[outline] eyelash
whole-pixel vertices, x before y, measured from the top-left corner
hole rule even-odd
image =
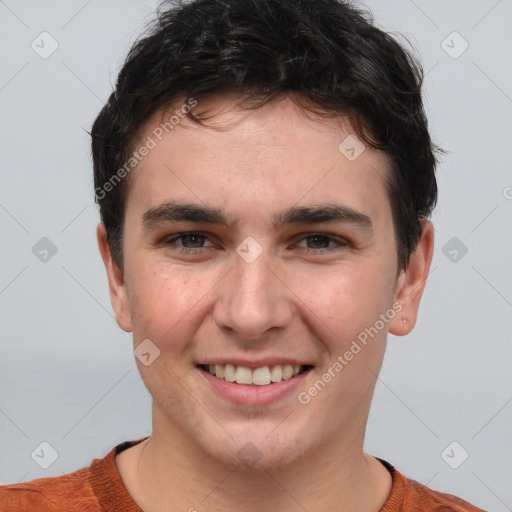
[[[309,238],[318,237],[326,239],[330,242],[334,242],[336,245],[335,247],[321,248],[315,249],[307,248],[304,252],[308,255],[314,253],[315,255],[328,253],[339,250],[350,245],[347,241],[341,238],[324,233],[311,233],[299,239],[301,241]],[[182,241],[185,237],[192,236],[197,236],[208,240],[208,237],[198,232],[187,232],[164,239],[163,244],[167,246],[171,245],[181,239]],[[200,254],[205,247],[201,247],[193,249],[182,247],[175,247],[175,250],[180,253],[189,254]]]

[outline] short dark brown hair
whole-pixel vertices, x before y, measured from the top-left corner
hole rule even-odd
[[[142,125],[153,113],[174,103],[180,98],[199,98],[235,91],[243,96],[245,108],[257,108],[274,98],[285,95],[309,110],[328,117],[348,116],[355,132],[368,146],[384,151],[393,165],[386,184],[393,215],[399,271],[405,269],[422,233],[422,220],[429,217],[437,201],[436,153],[443,151],[431,142],[421,94],[423,71],[416,58],[392,37],[375,26],[370,14],[342,0],[193,0],[161,3],[155,21],[146,34],[133,45],[118,76],[116,88],[94,122],[91,133],[96,197],[114,261],[123,270],[123,230],[126,194],[129,184],[127,163],[133,156],[133,146]],[[202,122],[189,107],[185,114],[196,122]]]

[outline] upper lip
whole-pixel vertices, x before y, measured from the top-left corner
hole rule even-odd
[[[221,358],[217,359],[210,359],[199,362],[198,365],[219,365],[224,366],[228,364],[250,368],[259,368],[267,366],[274,366],[278,365],[283,366],[287,365],[296,366],[313,366],[310,362],[306,362],[295,359],[271,358],[265,358],[257,360],[258,361],[238,358]]]

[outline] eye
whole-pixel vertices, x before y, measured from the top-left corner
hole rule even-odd
[[[169,247],[173,251],[184,254],[201,254],[210,250],[214,245],[205,234],[197,232],[182,233],[169,237],[162,242],[165,247]],[[316,255],[328,253],[336,251],[350,245],[345,239],[335,236],[323,233],[312,233],[299,239],[299,243],[294,246],[304,248],[303,252]]]
[[[305,252],[308,254],[330,252],[338,250],[349,245],[347,241],[342,238],[322,233],[313,233],[315,234],[310,234],[302,238],[301,241],[305,241],[307,249]],[[301,246],[299,243],[297,246]]]
[[[208,238],[204,235],[200,233],[194,232],[187,233],[182,233],[178,235],[173,236],[163,241],[164,246],[174,246],[172,249],[182,253],[194,253],[203,252],[197,249],[202,249],[207,248],[202,245],[206,242],[209,242]],[[181,246],[175,246],[178,243],[181,243]]]

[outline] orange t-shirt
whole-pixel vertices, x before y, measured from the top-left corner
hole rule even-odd
[[[125,442],[115,447],[102,459],[94,459],[90,466],[62,476],[42,478],[19,484],[0,486],[0,512],[69,512],[73,511],[86,512],[143,512],[133,500],[125,488],[115,465],[115,456],[122,451],[146,439],[147,437],[138,440]],[[431,512],[435,511],[472,512],[485,512],[455,496],[434,491],[413,480],[407,479],[390,464],[382,459],[378,459],[392,474],[392,488],[389,498],[379,512]]]

